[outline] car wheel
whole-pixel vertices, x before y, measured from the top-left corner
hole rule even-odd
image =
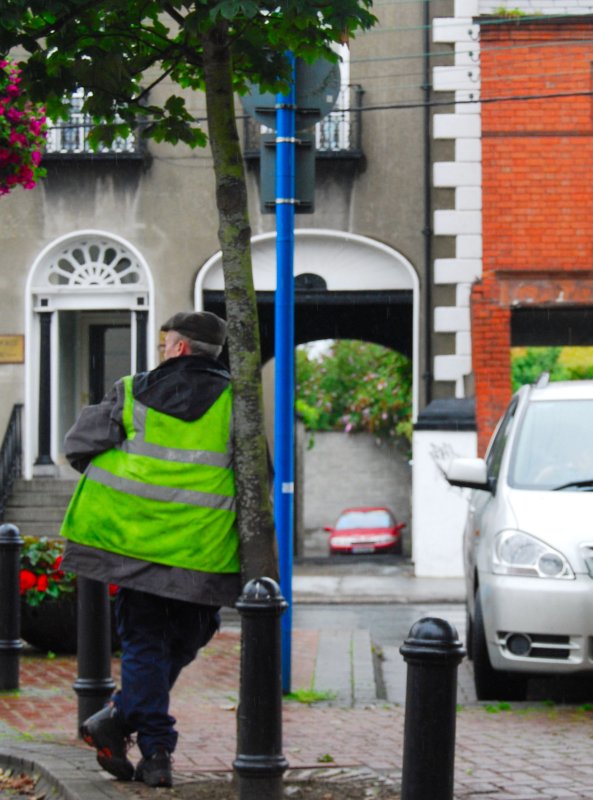
[[[473,623],[471,627],[471,648],[473,659],[475,689],[478,700],[511,700],[520,701],[525,699],[527,690],[527,678],[513,676],[508,673],[493,669],[489,659],[479,592],[476,592]]]
[[[471,616],[467,607],[466,608],[466,629],[465,636],[467,656],[468,660],[473,661],[473,622]]]
[[[402,555],[403,549],[403,544],[401,538],[396,542],[396,543],[393,548],[392,553],[398,555]]]

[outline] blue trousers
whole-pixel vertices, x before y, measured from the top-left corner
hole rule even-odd
[[[130,733],[136,732],[138,745],[144,757],[149,759],[157,750],[164,749],[171,753],[175,750],[178,735],[174,727],[176,720],[169,713],[169,693],[183,668],[195,659],[199,649],[206,645],[220,626],[218,608],[163,597],[122,587],[118,592],[115,603],[117,629],[122,645],[121,674],[121,688],[112,698]]]

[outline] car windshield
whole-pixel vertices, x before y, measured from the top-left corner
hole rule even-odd
[[[593,488],[593,400],[555,400],[533,402],[528,407],[520,429],[511,460],[511,467],[509,471],[509,485],[516,488],[537,490]]]
[[[365,511],[352,511],[341,515],[336,524],[336,530],[343,530],[357,528],[384,528],[389,527],[393,524],[391,516],[387,511],[379,509]]]

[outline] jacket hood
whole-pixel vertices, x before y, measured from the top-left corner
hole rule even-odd
[[[230,382],[230,374],[221,360],[192,355],[176,357],[166,360],[153,370],[135,375],[133,383],[133,394],[138,401],[155,410],[175,417],[185,421],[193,421],[203,416],[218,398]]]

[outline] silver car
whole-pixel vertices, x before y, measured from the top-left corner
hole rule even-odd
[[[593,381],[547,383],[545,379],[532,386],[523,386],[515,395],[493,434],[485,459],[453,459],[446,474],[450,484],[472,489],[464,535],[464,566],[466,582],[468,619],[467,650],[473,661],[477,699],[525,699],[528,677],[538,675],[558,675],[593,671]]]

